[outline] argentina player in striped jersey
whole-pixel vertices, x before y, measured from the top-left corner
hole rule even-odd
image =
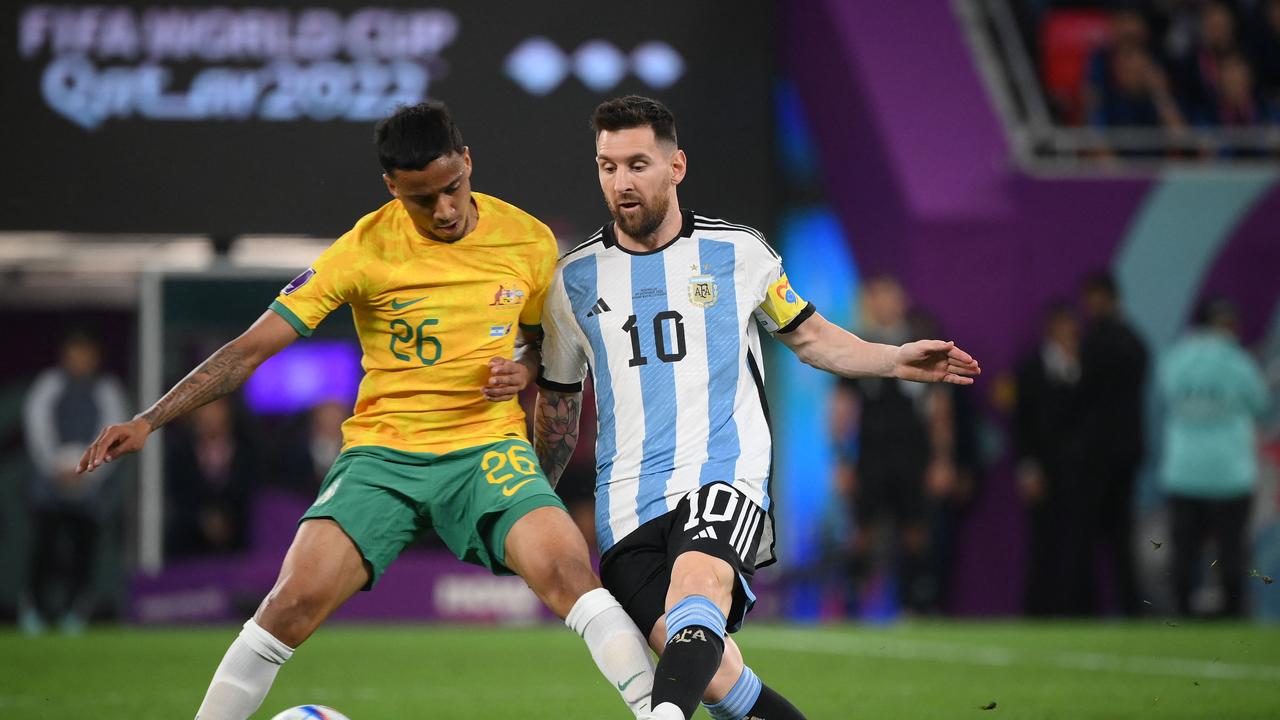
[[[535,448],[546,474],[555,483],[576,446],[582,385],[589,368],[594,377],[598,422],[596,453],[596,522],[603,581],[660,655],[651,701],[652,719],[690,719],[701,699],[716,720],[794,720],[804,715],[756,677],[727,633],[737,631],[753,602],[749,584],[756,568],[774,562],[770,491],[771,447],[758,324],[815,367],[847,377],[874,376],[969,385],[980,371],[974,359],[950,342],[928,340],[893,346],[866,342],[826,321],[791,288],[780,259],[755,229],[680,209],[676,191],[687,170],[687,157],[678,147],[674,118],[660,102],[629,95],[600,104],[593,115],[599,181],[614,221],[560,259],[544,310],[543,366],[535,419]]]

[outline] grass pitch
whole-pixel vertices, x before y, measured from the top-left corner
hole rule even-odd
[[[918,623],[887,627],[749,625],[738,638],[750,664],[765,681],[789,697],[813,720],[941,718],[1079,720],[1089,718],[1280,718],[1280,628],[1250,625],[1151,622],[1138,624]],[[562,627],[494,628],[337,625],[323,629],[284,667],[258,718],[267,718],[292,704],[330,704],[357,720],[416,720],[629,718],[615,694],[597,674],[578,638]],[[213,671],[238,628],[102,629],[77,637],[27,637],[0,631],[0,719],[114,717],[131,720],[191,718]]]

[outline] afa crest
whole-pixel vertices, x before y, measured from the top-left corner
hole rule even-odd
[[[688,287],[689,301],[696,307],[705,309],[715,304],[718,298],[718,287],[715,277],[711,275],[695,275],[690,278]]]

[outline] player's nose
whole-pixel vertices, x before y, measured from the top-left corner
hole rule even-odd
[[[441,198],[436,204],[433,211],[433,219],[439,224],[448,224],[456,215],[453,203],[446,199]]]
[[[615,194],[620,194],[634,190],[634,185],[630,173],[620,168],[613,176],[613,182]]]

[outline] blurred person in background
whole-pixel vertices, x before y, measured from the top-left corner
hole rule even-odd
[[[64,632],[80,632],[92,615],[95,601],[90,591],[95,543],[106,521],[104,514],[110,507],[103,491],[111,473],[96,478],[76,474],[80,452],[95,436],[99,425],[119,422],[127,417],[125,396],[118,380],[100,371],[101,349],[97,339],[84,331],[74,330],[63,341],[60,364],[39,374],[25,398],[24,427],[27,448],[34,470],[29,489],[34,526],[26,589],[19,611],[20,627],[29,634],[40,633],[48,622],[59,621]]]
[[[1272,108],[1280,107],[1280,0],[1265,0],[1257,6],[1257,15],[1250,24],[1253,31],[1251,45],[1251,52],[1260,94]],[[1273,116],[1270,122],[1278,122]]]
[[[1185,127],[1186,123],[1170,89],[1167,75],[1146,49],[1135,43],[1122,43],[1110,50],[1107,71],[1086,94],[1089,104],[1088,115],[1093,126],[1100,127],[1160,127],[1172,130]]]
[[[936,581],[930,574],[928,503],[952,493],[956,482],[948,396],[936,386],[880,377],[840,378],[836,381],[833,416],[850,419],[833,428],[838,446],[848,446],[850,433],[857,433],[857,458],[837,470],[855,525],[849,564],[850,596],[860,602],[887,542],[900,602],[915,615],[934,611],[937,594]],[[908,298],[897,279],[883,274],[869,279],[862,288],[863,321],[856,334],[867,341],[899,346],[914,339],[908,320]]]
[[[1133,560],[1133,498],[1136,476],[1145,456],[1144,401],[1148,370],[1148,354],[1145,344],[1123,315],[1119,289],[1109,273],[1101,272],[1090,275],[1082,282],[1081,297],[1087,322],[1081,340],[1080,393],[1086,485],[1093,507],[1093,536],[1108,564],[1121,613],[1135,617],[1140,611]]]
[[[1012,430],[1019,490],[1028,512],[1029,543],[1025,584],[1025,611],[1033,616],[1086,616],[1097,610],[1090,528],[1091,495],[1085,483],[1080,398],[1080,327],[1072,307],[1064,302],[1052,303],[1045,311],[1040,345],[1019,364]]]
[[[166,553],[174,558],[240,552],[247,547],[253,488],[262,472],[258,447],[229,397],[222,397],[192,411],[166,438]]]
[[[1170,57],[1170,67],[1173,86],[1182,103],[1183,111],[1188,116],[1209,115],[1213,113],[1214,100],[1221,92],[1223,59],[1240,51],[1235,14],[1230,5],[1219,0],[1209,0],[1199,5],[1198,24],[1193,42],[1185,51]]]
[[[292,426],[287,447],[284,451],[284,457],[276,472],[278,477],[268,478],[305,497],[314,497],[329,469],[340,454],[343,444],[342,427],[345,420],[353,414],[350,400],[326,399],[319,401],[308,410],[301,419],[301,424]]]
[[[1246,531],[1254,488],[1258,479],[1257,421],[1268,408],[1268,392],[1259,366],[1238,342],[1238,317],[1234,305],[1223,298],[1204,302],[1195,313],[1193,331],[1174,345],[1160,363],[1157,379],[1158,394],[1166,407],[1163,450],[1159,467],[1160,485],[1170,499],[1176,600],[1179,614],[1192,615],[1196,608],[1191,596],[1209,563],[1201,561],[1206,539],[1213,538],[1217,551],[1213,566],[1220,574],[1224,591],[1221,615],[1229,617],[1243,617],[1247,561]]]
[[[955,537],[962,515],[975,495],[982,471],[978,435],[978,418],[971,394],[945,384],[930,385],[930,400],[927,410],[932,459],[926,474],[926,515],[928,531],[928,552],[927,575],[932,588],[932,598],[927,612],[942,612],[950,601],[955,555]],[[918,340],[946,336],[937,318],[927,310],[916,307],[909,311],[907,318],[911,338]]]
[[[1201,109],[1196,119],[1199,124],[1211,126],[1244,127],[1274,123],[1278,118],[1276,109],[1271,100],[1258,92],[1254,81],[1253,72],[1244,55],[1236,51],[1223,56],[1219,64],[1219,81],[1210,102]]]

